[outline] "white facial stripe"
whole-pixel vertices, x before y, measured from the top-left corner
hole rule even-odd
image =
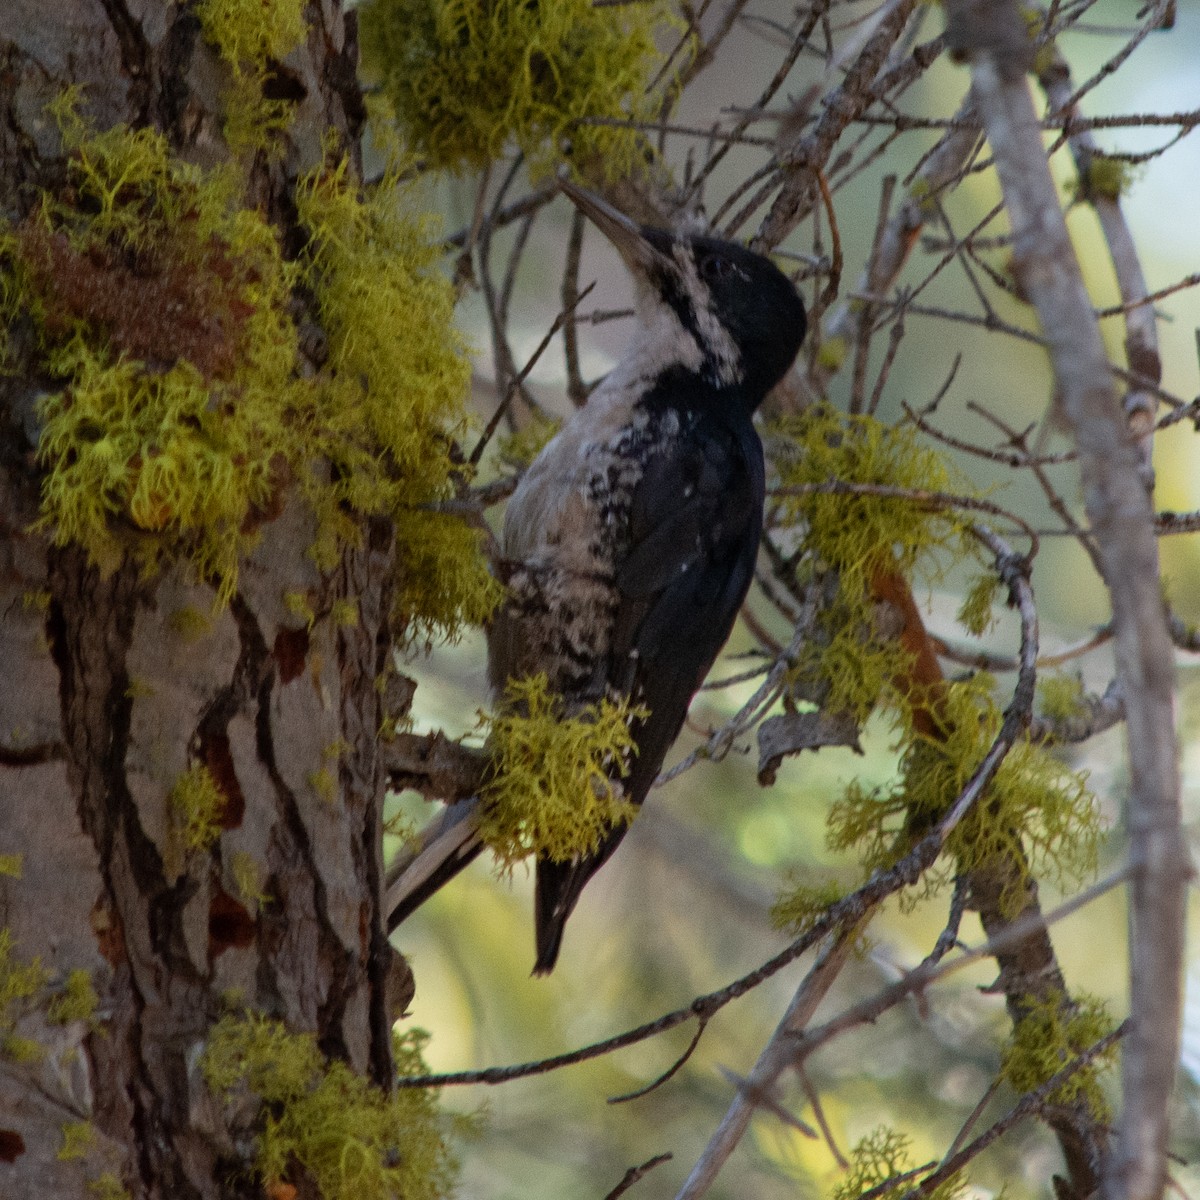
[[[686,294],[694,298],[696,324],[704,343],[703,350],[713,373],[713,382],[720,386],[728,386],[741,381],[743,376],[740,355],[732,338],[716,315],[710,291],[699,278],[694,258],[686,241],[677,238],[672,245],[673,258],[685,281]]]

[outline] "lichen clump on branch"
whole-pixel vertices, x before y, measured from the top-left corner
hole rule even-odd
[[[505,870],[532,854],[558,861],[596,852],[603,837],[615,826],[628,822],[636,812],[616,781],[628,772],[629,758],[637,750],[629,723],[645,713],[627,703],[605,700],[574,715],[565,715],[561,698],[551,694],[545,674],[508,682],[502,713],[483,719],[490,736],[491,776],[482,791],[481,835]]]
[[[161,134],[119,126],[97,134],[83,125],[69,96],[56,111],[68,153],[66,189],[42,200],[22,224],[0,228],[0,316],[30,326],[41,374],[57,383],[41,400],[42,525],[58,544],[77,543],[106,571],[130,555],[148,569],[183,558],[227,600],[236,588],[238,562],[291,487],[306,498],[319,519],[314,558],[328,568],[342,545],[360,538],[363,517],[386,515],[396,522],[407,560],[398,602],[411,630],[448,634],[489,614],[500,593],[480,557],[478,535],[459,521],[431,510],[452,492],[458,471],[453,439],[463,428],[469,365],[452,323],[453,291],[439,271],[429,223],[408,214],[394,174],[364,197],[337,160],[300,181],[296,200],[309,245],[298,259],[285,259],[278,233],[258,210],[244,205],[241,168],[201,169],[176,157]],[[330,339],[327,361],[316,373],[300,354],[293,299],[299,288],[314,296]]]
[[[922,1171],[914,1168],[911,1137],[882,1125],[858,1141],[852,1149],[845,1173],[833,1190],[833,1200],[855,1200],[868,1192],[878,1200],[894,1200],[911,1190]],[[968,1187],[968,1182],[962,1172],[955,1172],[943,1182],[925,1193],[929,1200],[961,1200]]]
[[[658,60],[653,34],[668,18],[659,2],[598,6],[587,0],[372,0],[360,10],[365,63],[369,74],[378,78],[412,149],[433,168],[481,169],[515,144],[529,159],[535,172],[551,169],[561,158],[564,142],[569,141],[572,160],[596,165],[613,179],[632,174],[644,152],[639,134],[627,124],[600,124],[650,119],[662,101],[651,86],[651,73]]]
[[[834,851],[854,850],[865,873],[890,868],[943,818],[975,774],[1000,732],[1003,717],[993,697],[993,680],[983,672],[964,682],[913,681],[915,659],[903,642],[876,629],[878,603],[891,600],[888,580],[907,581],[919,571],[935,579],[947,564],[979,559],[967,522],[953,510],[948,495],[954,482],[938,453],[919,445],[914,425],[887,426],[873,417],[843,416],[821,404],[777,426],[772,444],[781,522],[804,528],[806,553],[798,567],[803,585],[833,581],[832,597],[822,610],[819,630],[800,653],[796,675],[824,685],[823,708],[851,713],[860,723],[881,708],[896,728],[901,755],[899,775],[891,785],[871,790],[852,782],[830,809],[828,843]],[[1060,883],[1081,881],[1096,869],[1101,831],[1098,811],[1082,777],[1024,735],[1009,751],[981,799],[947,837],[944,857],[903,901],[909,905],[943,887],[951,878],[999,861],[1015,864],[999,903],[1015,913],[1022,903],[1030,873]],[[959,617],[972,632],[988,625],[997,578],[986,570],[971,588]],[[798,929],[811,922],[815,897],[802,889],[784,895],[776,907],[780,920]]]
[[[947,839],[948,862],[927,872],[908,904],[943,887],[951,878],[999,860],[1025,864],[1026,871],[1060,885],[1077,883],[1095,873],[1101,837],[1100,816],[1084,777],[1024,736],[1010,749],[988,788],[986,800],[973,806]],[[852,783],[829,812],[829,844],[835,850],[856,849],[865,872],[890,867],[942,818],[974,774],[998,733],[1003,718],[992,698],[992,679],[982,672],[969,680],[948,684],[937,714],[937,727],[931,735],[914,733],[902,757],[899,777],[888,787],[871,791]],[[999,902],[1015,916],[1023,895],[1025,879],[1015,874]]]
[[[824,403],[774,425],[769,443],[779,482],[778,501],[781,524],[804,529],[807,553],[799,568],[811,578],[826,573],[836,580],[836,595],[821,613],[822,635],[801,648],[798,674],[823,681],[827,690],[821,705],[830,711],[851,713],[862,723],[882,700],[899,712],[922,698],[897,693],[893,683],[907,674],[908,652],[895,638],[875,635],[875,607],[880,595],[880,581],[891,575],[909,578],[917,568],[937,577],[940,554],[944,561],[958,561],[976,553],[963,521],[953,510],[922,502],[920,494],[948,492],[953,479],[939,454],[919,445],[914,426],[889,426],[870,416],[844,416]],[[861,492],[831,489],[830,484],[867,487]],[[893,489],[894,495],[872,493],[871,488]]]

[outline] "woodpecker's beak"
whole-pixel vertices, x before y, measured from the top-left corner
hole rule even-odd
[[[643,276],[673,272],[676,268],[671,258],[660,250],[651,242],[638,224],[599,196],[563,177],[558,183],[561,189],[584,215],[588,217],[615,247],[631,271]]]

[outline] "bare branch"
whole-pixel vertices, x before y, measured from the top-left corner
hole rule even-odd
[[[1173,712],[1172,648],[1161,599],[1153,512],[1141,475],[1141,460],[1114,392],[1105,352],[1047,166],[1032,102],[1022,71],[993,46],[975,44],[968,37],[957,49],[971,63],[973,93],[993,151],[1013,231],[1016,269],[1024,291],[1036,308],[1055,370],[1059,410],[1078,443],[1084,494],[1091,529],[1099,545],[1114,614],[1119,678],[1125,698],[1131,771],[1131,1030],[1122,1059],[1125,1092],[1118,1153],[1104,1174],[1104,1194],[1108,1199],[1151,1200],[1161,1195],[1166,1175],[1167,1107],[1178,1055],[1185,896],[1190,869],[1181,830]],[[1014,3],[1002,6],[1015,29],[1021,20]],[[963,21],[966,6],[959,0],[947,7]]]

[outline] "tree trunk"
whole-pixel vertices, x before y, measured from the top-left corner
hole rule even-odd
[[[394,539],[390,524],[378,520],[330,573],[311,562],[312,518],[294,498],[267,519],[227,606],[181,565],[147,573],[128,560],[102,571],[77,547],[56,548],[38,528],[39,480],[33,457],[34,399],[48,386],[31,371],[2,379],[0,574],[0,854],[8,872],[0,879],[10,951],[0,955],[0,1194],[75,1197],[122,1186],[131,1196],[182,1198],[264,1194],[248,1167],[247,1141],[203,1081],[202,1054],[210,1028],[225,1012],[249,1008],[314,1034],[321,1050],[386,1088],[392,1075],[391,1018],[406,1003],[407,973],[387,942],[380,916],[380,679],[388,668]],[[0,215],[13,225],[27,216],[40,189],[61,186],[65,166],[58,131],[43,111],[68,85],[82,85],[81,112],[100,131],[119,123],[160,130],[181,157],[209,167],[227,155],[220,129],[229,68],[203,39],[193,10],[155,0],[9,0],[0,19]],[[333,0],[307,6],[308,37],[270,76],[294,112],[279,155],[259,155],[248,169],[254,201],[295,245],[289,184],[318,162],[327,129],[354,155],[361,116],[353,23]],[[189,838],[179,782],[201,766],[219,791],[216,840]],[[82,970],[99,1000],[93,1012],[66,1001],[87,992]],[[10,349],[21,352],[19,321],[10,330]]]

